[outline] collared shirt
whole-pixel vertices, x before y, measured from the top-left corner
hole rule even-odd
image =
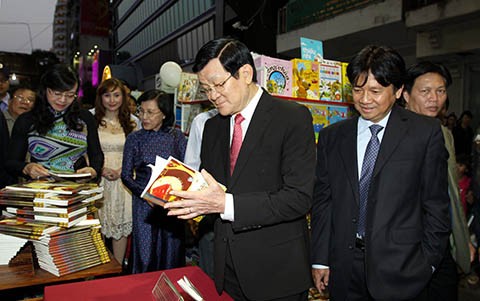
[[[380,144],[381,144],[385,130],[391,111],[384,117],[384,118],[377,123],[374,123],[368,120],[366,120],[361,117],[359,117],[357,125],[357,153],[358,175],[359,179],[360,179],[362,167],[363,160],[366,150],[367,145],[370,140],[372,135],[369,127],[374,124],[382,126],[384,128],[377,134]]]
[[[253,115],[261,97],[263,92],[262,88],[257,85],[258,90],[251,100],[247,105],[240,113],[246,119],[241,123],[242,131],[242,142],[245,137],[249,125],[252,119]],[[223,220],[234,221],[234,199],[232,194],[226,192],[225,207],[224,213],[220,215]],[[230,145],[233,137],[234,121],[235,117],[238,113],[231,116],[230,121]]]

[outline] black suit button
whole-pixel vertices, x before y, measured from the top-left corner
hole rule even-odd
[[[347,247],[351,250],[354,248],[352,247],[354,246],[350,245]]]
[[[357,223],[357,219],[356,218],[352,218],[352,223]]]

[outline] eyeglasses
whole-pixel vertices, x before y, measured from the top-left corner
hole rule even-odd
[[[27,98],[21,95],[15,95],[14,98],[20,102],[30,104],[30,103],[34,103],[35,102],[35,98]]]
[[[160,110],[155,112],[153,111],[143,111],[141,108],[138,113],[139,117],[143,118],[147,118],[155,115],[161,113],[161,111]]]
[[[225,91],[225,85],[229,79],[234,75],[230,74],[224,81],[218,84],[210,85],[205,85],[202,87],[200,89],[201,92],[206,94],[207,95],[212,95],[210,94],[214,91],[218,93],[221,93]],[[205,87],[206,86],[208,87]]]
[[[76,93],[70,92],[62,92],[56,91],[52,89],[48,88],[49,93],[56,99],[60,99],[64,96],[66,100],[71,101],[75,99],[76,99],[77,95]]]

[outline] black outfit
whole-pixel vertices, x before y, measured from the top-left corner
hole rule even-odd
[[[5,163],[6,159],[9,140],[9,134],[7,124],[4,115],[0,113],[0,189],[12,183],[13,179],[7,172],[5,167]]]
[[[464,128],[460,125],[458,125],[453,129],[452,133],[454,138],[455,152],[456,156],[463,155],[471,155],[472,149],[472,145],[474,134],[473,129],[470,127]]]

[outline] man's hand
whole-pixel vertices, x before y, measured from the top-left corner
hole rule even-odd
[[[475,256],[476,252],[475,248],[471,242],[469,242],[470,259],[470,262],[473,262],[475,260]]]
[[[313,268],[312,270],[312,274],[314,282],[315,287],[321,292],[326,290],[328,288],[329,276],[329,270],[328,268],[320,269]]]
[[[204,190],[191,192],[192,191],[171,191],[170,194],[178,197],[183,200],[169,202],[164,205],[164,208],[169,210],[168,215],[171,216],[176,216],[182,219],[191,219],[201,215],[213,213],[223,213],[225,209],[225,193],[220,184],[206,171],[202,170],[201,172],[207,183],[208,187]]]

